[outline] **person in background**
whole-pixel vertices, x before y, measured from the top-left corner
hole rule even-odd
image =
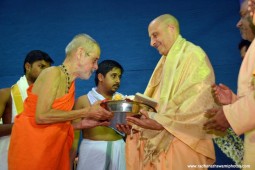
[[[28,96],[24,103],[24,111],[15,118],[10,143],[8,161],[9,170],[38,170],[53,169],[70,170],[70,152],[74,136],[74,129],[90,128],[99,125],[108,125],[113,114],[101,107],[99,102],[91,106],[77,110],[72,110],[75,100],[75,81],[77,78],[82,79],[88,79],[91,75],[98,67],[97,63],[100,57],[100,48],[97,42],[87,34],[77,34],[65,48],[66,56],[63,62],[60,66],[55,66],[44,69],[33,84],[27,90]],[[72,122],[72,120],[84,118],[77,122]]]
[[[253,23],[252,22],[252,18],[249,14],[248,7],[248,0],[244,0],[241,4],[240,11],[240,19],[237,23],[236,25],[240,32],[242,39],[246,40],[250,42],[252,42],[255,36],[255,27]]]
[[[253,40],[244,58],[239,72],[238,81],[238,86],[237,95],[232,92],[229,88],[221,84],[213,86],[213,92],[215,99],[220,103],[224,104],[222,107],[215,109],[208,110],[207,117],[209,117],[208,121],[204,125],[205,129],[212,130],[216,129],[221,130],[231,127],[237,135],[244,134],[244,156],[242,164],[244,169],[248,168],[255,169],[255,163],[254,159],[255,149],[255,121],[254,117],[255,103],[255,55],[255,41]],[[253,18],[253,24],[255,24],[255,0],[249,0],[249,8],[250,14]]]
[[[203,124],[206,120],[204,117],[205,111],[215,106],[211,91],[211,86],[215,81],[213,69],[205,52],[199,47],[188,41],[181,36],[178,20],[173,16],[169,14],[164,14],[154,19],[149,25],[148,29],[151,46],[157,49],[162,56],[153,72],[144,94],[158,101],[157,113],[143,110],[140,111],[143,115],[141,119],[133,117],[126,117],[127,121],[132,124],[132,129],[139,132],[127,136],[126,145],[126,162],[128,170],[155,169],[160,170],[169,169],[167,170],[187,169],[194,164],[194,166],[205,165],[204,169],[207,169],[206,165],[210,165],[214,163],[215,159],[215,155],[213,143],[211,135],[207,135],[203,128]]]
[[[107,127],[99,126],[94,128],[86,129],[82,130],[83,138],[80,145],[79,150],[79,156],[77,170],[100,170],[104,169],[111,170],[126,170],[125,157],[125,143],[123,139],[123,135],[118,132],[116,128],[115,124],[123,121],[123,118],[125,121],[125,114],[121,113],[116,113],[113,118],[118,122],[113,122],[113,126]],[[121,95],[117,91],[120,86],[121,80],[122,75],[124,70],[121,65],[117,62],[113,60],[104,60],[99,64],[98,69],[95,76],[95,83],[96,87],[94,87],[89,91],[87,95],[80,96],[75,104],[74,109],[80,109],[85,108],[91,106],[94,102],[107,99],[112,100],[116,94]]]
[[[50,66],[54,63],[53,59],[46,53],[40,50],[32,50],[26,55],[23,66],[24,71],[24,75],[10,88],[6,88],[0,89],[0,118],[2,118],[2,124],[0,124],[0,170],[8,170],[7,157],[8,159],[8,151],[11,133],[14,119],[17,114],[23,112],[23,103],[27,96],[27,89],[29,85],[33,84],[43,69],[44,69]]]
[[[230,158],[238,165],[242,164],[244,152],[243,146],[244,148],[243,140],[242,138],[235,134],[232,128],[228,128],[226,132],[228,132],[222,137],[214,138],[214,141],[222,151],[227,156]],[[242,60],[245,55],[246,51],[247,51],[250,44],[253,40],[255,36],[255,27],[253,23],[252,22],[252,18],[249,14],[248,7],[248,0],[244,0],[241,4],[240,9],[240,19],[237,23],[236,25],[240,32],[242,39],[242,40],[239,44],[240,56],[241,54]],[[220,83],[219,87],[230,90],[230,88],[224,84]],[[229,103],[222,103],[216,100],[217,103],[221,105],[227,104]],[[215,87],[216,85],[212,86]]]

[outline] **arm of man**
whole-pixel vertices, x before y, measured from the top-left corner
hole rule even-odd
[[[11,133],[12,128],[13,124],[11,123],[12,117],[12,108],[11,92],[10,88],[5,88],[0,90],[0,97],[1,95],[0,102],[0,118],[2,118],[2,120],[3,124],[0,124],[0,137],[8,135],[12,134]]]
[[[239,135],[244,133],[255,128],[255,118],[254,120],[255,102],[254,93],[250,93],[249,95],[239,98],[235,103],[229,105],[223,106],[224,113],[230,125],[237,134]]]
[[[101,121],[93,118],[93,115],[92,117],[88,117],[84,118],[77,122],[77,121],[73,123],[73,125],[75,129],[79,129],[92,128],[98,126],[109,126],[109,121],[102,119]],[[87,95],[82,95],[84,96],[79,97],[77,101],[75,102],[74,109],[85,109],[83,108],[93,107],[100,104],[101,101],[99,101],[95,102],[92,106],[91,105],[88,99]],[[101,107],[100,105],[99,107]]]
[[[78,110],[83,108],[88,107],[90,106],[89,99],[88,101],[87,95],[82,95],[84,96],[80,96],[76,101],[74,106],[74,110]]]
[[[92,107],[87,107],[82,109],[69,111],[57,110],[52,108],[52,105],[55,99],[60,97],[64,95],[64,91],[62,92],[59,88],[61,81],[61,72],[58,68],[54,67],[50,67],[52,68],[45,69],[40,75],[34,84],[33,90],[32,92],[38,96],[38,101],[36,111],[36,122],[39,124],[45,124],[56,123],[65,121],[69,121],[80,118],[93,118],[97,120],[106,120],[112,117],[112,113],[102,108],[99,104]]]

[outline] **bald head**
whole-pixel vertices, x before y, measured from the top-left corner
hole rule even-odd
[[[148,28],[149,36],[151,40],[151,46],[152,46],[158,50],[160,54],[166,56],[179,35],[180,30],[179,29],[179,24],[176,18],[173,16],[169,14],[165,14],[156,18],[150,23]]]
[[[99,45],[93,38],[86,34],[79,34],[75,36],[72,40],[67,46],[65,50],[67,56],[69,55],[78,48],[81,47],[83,47],[86,51],[88,53],[94,50],[99,49],[100,49]]]
[[[157,23],[158,24],[163,24],[165,26],[171,25],[175,27],[177,33],[179,34],[179,24],[176,18],[173,16],[169,14],[165,14],[161,15],[156,18],[152,21],[151,22],[149,25],[150,28],[150,25]]]
[[[97,70],[98,66],[97,63],[100,58],[100,49],[99,45],[93,38],[86,34],[79,34],[74,37],[66,47],[65,52],[66,50],[66,57],[63,63],[67,69],[73,76],[74,78],[87,79],[90,77],[93,72],[93,71]]]

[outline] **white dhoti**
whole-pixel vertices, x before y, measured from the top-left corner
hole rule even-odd
[[[80,145],[79,151],[79,155],[78,164],[77,170],[124,170],[126,169],[125,156],[125,143],[122,139],[115,141],[97,141],[85,139],[83,139]]]

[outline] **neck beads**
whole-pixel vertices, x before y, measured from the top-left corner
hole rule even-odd
[[[70,75],[67,70],[65,66],[65,64],[64,66],[63,64],[59,66],[60,68],[66,76],[66,91],[64,92],[68,93],[70,88],[71,83],[70,80]]]

